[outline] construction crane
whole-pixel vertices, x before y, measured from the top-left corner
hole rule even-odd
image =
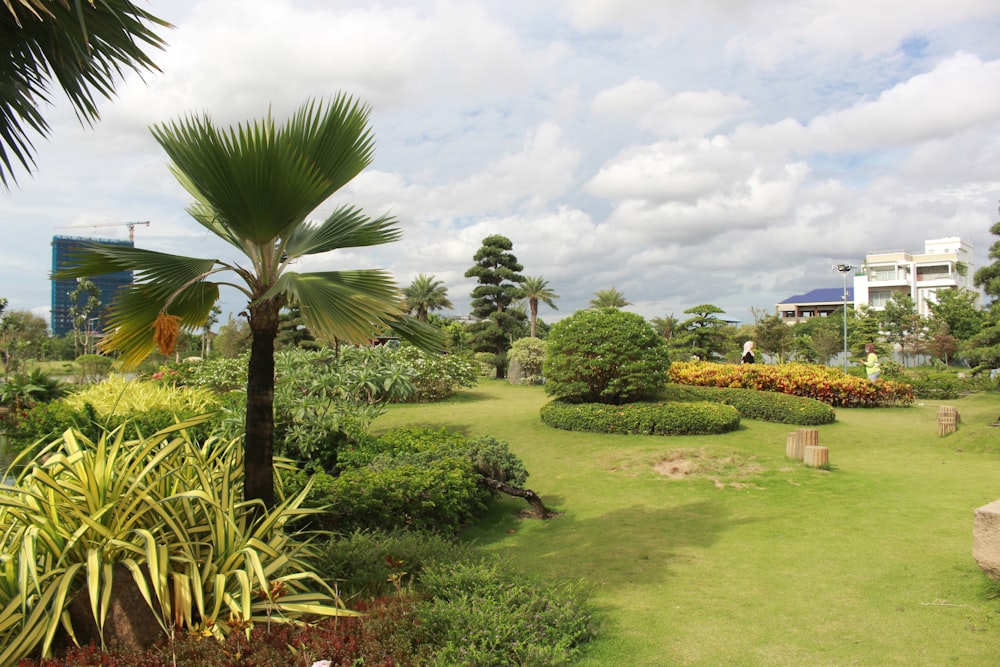
[[[135,227],[139,225],[150,226],[150,221],[146,221],[140,221],[116,223],[111,223],[88,225],[82,225],[62,227],[58,227],[57,229],[69,229],[92,228],[127,226],[129,230],[129,239],[134,245],[134,239]]]

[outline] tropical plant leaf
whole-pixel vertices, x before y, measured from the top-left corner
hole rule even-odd
[[[392,242],[401,238],[401,231],[396,227],[397,221],[393,216],[384,216],[372,220],[356,207],[345,205],[337,209],[320,224],[306,223],[296,228],[289,237],[284,249],[289,257],[316,254],[344,248],[373,246]]]
[[[390,275],[380,270],[359,270],[338,272],[304,273],[285,272],[264,297],[279,294],[287,295],[288,303],[298,305],[305,325],[320,339],[362,344],[371,340],[375,331],[388,328],[386,320],[391,317],[401,317],[403,306],[400,300],[398,288]]]

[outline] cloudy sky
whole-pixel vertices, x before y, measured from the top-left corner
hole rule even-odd
[[[53,234],[128,238],[127,221],[151,221],[134,232],[137,246],[174,253],[229,257],[184,211],[190,199],[168,172],[165,155],[149,134],[148,126],[202,111],[226,126],[273,113],[282,118],[308,100],[347,91],[370,104],[378,151],[374,164],[315,214],[317,218],[347,200],[376,216],[389,211],[399,219],[404,240],[375,250],[334,252],[303,265],[306,270],[385,267],[405,286],[418,273],[432,274],[447,285],[457,315],[467,313],[472,282],[463,276],[483,238],[496,233],[510,238],[525,275],[543,276],[560,296],[557,312],[542,306],[541,318],[551,322],[587,305],[596,291],[616,287],[644,317],[675,315],[703,302],[721,306],[731,318],[752,322],[751,308],[769,310],[789,295],[842,284],[833,263],[860,263],[869,250],[922,250],[924,239],[959,235],[975,244],[977,266],[986,262],[1000,194],[1000,5],[994,0],[475,0],[353,2],[343,0],[151,0],[147,8],[176,26],[164,34],[169,46],[155,56],[162,73],[128,77],[93,128],[83,128],[60,99],[44,112],[54,128],[50,139],[37,141],[37,170],[0,195],[0,292],[14,308],[47,312]],[[224,295],[223,317],[243,307],[235,293]]]

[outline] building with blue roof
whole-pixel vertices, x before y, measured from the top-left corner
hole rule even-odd
[[[776,305],[776,312],[790,325],[810,318],[828,316],[842,306],[864,305],[874,310],[882,310],[895,294],[904,294],[912,299],[918,314],[925,317],[931,315],[930,306],[936,301],[936,294],[942,290],[968,289],[974,291],[973,275],[975,271],[972,245],[958,237],[925,240],[923,252],[909,252],[901,250],[870,251],[866,256],[864,263],[857,267],[843,265],[845,269],[854,272],[853,287],[845,287],[822,288],[790,297]]]
[[[812,290],[806,293],[792,296],[777,304],[776,308],[777,312],[785,322],[791,325],[812,317],[827,317],[845,305],[845,291],[843,287],[834,287],[832,288],[820,288]],[[853,306],[854,300],[852,287],[847,287],[846,292],[846,305]]]

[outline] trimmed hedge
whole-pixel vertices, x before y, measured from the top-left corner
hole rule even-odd
[[[623,434],[668,435],[716,434],[733,431],[739,427],[740,415],[736,408],[721,403],[699,402],[664,402],[627,404],[618,406],[592,403],[571,403],[560,400],[554,400],[542,406],[540,412],[543,422],[552,427],[565,430]]]
[[[771,422],[807,426],[828,424],[835,421],[835,410],[829,405],[814,399],[773,392],[741,389],[686,386],[669,384],[662,394],[663,399],[669,401],[705,401],[718,402],[735,407],[739,412],[741,418]]]

